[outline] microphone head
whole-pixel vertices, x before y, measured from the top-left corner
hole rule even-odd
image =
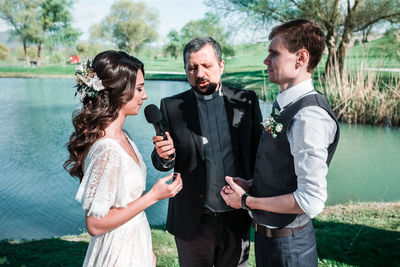
[[[153,104],[149,104],[149,105],[145,107],[144,111],[145,117],[148,123],[157,123],[161,121],[162,117],[161,112],[157,106]]]

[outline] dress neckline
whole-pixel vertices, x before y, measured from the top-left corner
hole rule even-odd
[[[135,146],[131,143],[133,142],[128,136],[125,132],[123,132],[125,137],[129,143],[133,150],[136,155],[138,161],[137,161],[121,146],[115,139],[108,137],[104,137],[99,140],[103,140],[108,139],[113,141],[128,157],[135,163],[140,167],[140,161],[139,157],[138,152],[135,148]]]

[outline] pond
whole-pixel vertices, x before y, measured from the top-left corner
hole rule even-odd
[[[74,79],[22,79],[0,78],[0,85],[0,211],[0,239],[8,238],[15,239],[37,239],[70,234],[78,234],[85,231],[84,212],[74,198],[80,182],[68,174],[61,166],[68,156],[65,145],[72,131],[71,117],[73,110],[79,107],[79,99],[74,97]],[[337,152],[332,161],[328,176],[328,205],[353,201],[391,201],[400,199],[400,152],[400,128],[389,128],[347,125],[341,124],[341,137]],[[165,174],[157,171],[152,167],[150,157],[153,146],[151,138],[154,134],[153,126],[147,123],[141,110],[140,115],[127,118],[125,128],[129,131],[140,151],[147,165],[147,189]],[[145,87],[149,97],[144,106],[152,103],[158,105],[161,98],[181,92],[189,88],[186,82],[160,81],[146,81]],[[150,224],[157,225],[165,223],[168,201],[164,200],[149,208],[147,214]],[[270,111],[270,105],[260,101],[264,117]]]

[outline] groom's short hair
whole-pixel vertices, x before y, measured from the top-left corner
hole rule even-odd
[[[310,21],[302,19],[296,19],[279,25],[273,28],[269,36],[269,40],[272,40],[275,36],[279,35],[283,38],[285,47],[289,50],[290,53],[295,53],[303,48],[309,52],[310,56],[310,60],[306,70],[311,73],[316,67],[321,59],[325,48],[325,36],[321,28],[316,24]]]

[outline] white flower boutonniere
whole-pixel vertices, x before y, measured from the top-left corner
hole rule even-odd
[[[261,123],[266,131],[272,135],[272,138],[276,138],[277,137],[279,133],[281,133],[283,129],[283,124],[276,121],[280,113],[278,109],[276,107],[274,111],[271,116],[270,114],[262,123]]]

